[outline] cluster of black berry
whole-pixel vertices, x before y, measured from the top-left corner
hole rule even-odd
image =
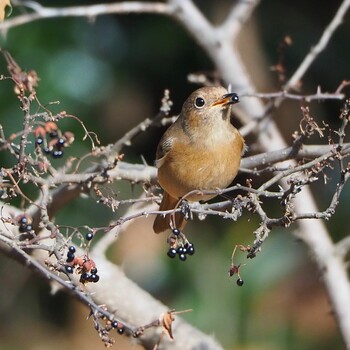
[[[83,283],[90,282],[94,282],[94,283],[98,282],[100,277],[97,274],[97,268],[94,267],[89,271],[82,272],[80,279],[80,282]]]
[[[20,217],[18,220],[19,228],[19,232],[24,233],[31,233],[33,232],[32,219],[25,215],[21,216]]]
[[[178,246],[174,246],[170,247],[167,253],[167,255],[171,258],[175,258],[177,254],[182,262],[186,260],[188,255],[191,256],[195,253],[195,251],[193,243],[186,241],[185,243]],[[175,228],[171,231],[173,231],[173,235],[178,236],[181,234],[180,230],[176,228]]]
[[[95,263],[90,259],[86,259],[86,257],[75,257],[76,248],[73,246],[69,246],[66,261],[67,265],[65,267],[66,272],[70,274],[74,272],[74,267],[76,266],[79,273],[81,273],[80,282],[83,283],[90,282],[94,282],[94,283],[98,282],[100,278],[97,274],[97,269]]]
[[[62,138],[57,138],[57,140],[54,145],[55,146],[50,145],[50,146],[45,145],[43,148],[43,152],[47,154],[51,154],[53,158],[61,158],[63,155],[63,150],[62,150],[65,144],[65,140]],[[36,138],[36,146],[42,146],[44,143],[44,139],[40,136]],[[51,134],[50,132],[50,137],[54,138],[58,135],[57,134],[52,132]]]
[[[50,147],[46,147],[44,148],[44,152],[47,154],[51,154],[53,158],[60,158],[63,156],[63,152],[62,147],[63,149],[65,141],[63,138],[59,138],[57,141],[57,143],[55,145],[55,149],[53,149]],[[38,139],[37,138],[36,143],[38,146],[38,142],[42,142],[42,140]]]
[[[72,143],[74,139],[74,135],[70,132],[66,132],[62,135],[61,131],[60,131],[55,123],[51,122],[47,122],[44,126],[40,126],[35,129],[34,133],[36,138],[35,143],[36,147],[41,147],[44,153],[49,154],[54,158],[61,158],[63,155],[63,150],[68,144]]]

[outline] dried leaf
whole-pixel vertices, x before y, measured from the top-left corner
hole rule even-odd
[[[174,339],[172,331],[172,325],[175,320],[174,315],[189,312],[193,311],[191,310],[193,309],[188,309],[186,310],[179,311],[171,310],[166,312],[162,314],[159,320],[160,327],[161,325],[163,329],[163,334],[165,334],[172,340]]]
[[[12,7],[10,1],[11,0],[0,0],[0,21],[2,22],[4,20],[5,16],[5,10],[7,6],[9,6],[11,10],[9,14],[10,15],[12,11]]]
[[[167,311],[169,312],[165,312],[162,316],[160,322],[163,328],[163,330],[169,337],[169,338],[173,340],[172,328],[172,324],[174,320],[174,318],[172,314],[172,311]]]

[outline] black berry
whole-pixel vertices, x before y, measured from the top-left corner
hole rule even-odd
[[[80,281],[81,279],[81,281],[85,281],[89,280],[90,276],[90,274],[86,272],[83,272],[81,275]]]
[[[27,232],[31,232],[33,229],[32,224],[31,226],[30,224],[26,226],[26,230]]]
[[[73,272],[73,267],[69,265],[66,265],[65,268],[66,272],[70,274],[74,273]]]
[[[56,146],[59,148],[63,147],[65,143],[65,140],[63,138],[59,138],[57,142]]]
[[[26,216],[22,216],[19,221],[19,223],[24,225],[28,223],[28,220]]]
[[[27,232],[27,225],[25,224],[21,224],[19,228],[19,232]]]
[[[187,254],[189,255],[193,255],[195,252],[194,245],[191,243],[190,243],[187,248]]]
[[[69,248],[69,252],[73,253],[73,255],[76,251],[76,248],[73,246],[69,246],[68,250]]]
[[[55,150],[52,152],[52,156],[55,158],[61,158],[63,155],[63,151],[61,150]]]
[[[111,325],[113,328],[117,328],[118,326],[118,322],[116,321],[112,321]]]
[[[172,230],[172,231],[174,235],[178,236],[179,234],[180,236],[181,231],[179,229],[175,228]]]
[[[39,146],[42,145],[44,140],[43,139],[42,137],[37,137],[35,143],[38,147]]]
[[[120,327],[119,329],[118,327],[118,332],[119,334],[123,334],[125,330],[124,331],[124,327]]]
[[[240,277],[239,280],[238,278],[236,282],[238,286],[243,286],[244,282]]]
[[[185,254],[179,254],[179,258],[181,261],[185,261],[187,258]]]
[[[185,248],[181,246],[179,248],[178,246],[177,252],[179,255],[184,254],[184,252]]]
[[[90,241],[90,239],[91,241],[94,236],[93,233],[89,232],[86,234],[86,240]]]
[[[174,258],[175,257],[177,253],[175,248],[170,248],[167,253],[167,254],[170,258]]]
[[[50,154],[52,149],[48,147],[46,147],[43,149],[44,153],[49,154]]]
[[[97,274],[97,268],[93,267],[95,268],[91,268],[90,273],[93,274]]]
[[[91,274],[89,278],[90,283],[91,282],[94,282],[95,283],[99,281],[99,276],[96,274]]]
[[[75,257],[74,253],[73,253],[69,251],[68,250],[66,262],[71,262],[73,261]]]

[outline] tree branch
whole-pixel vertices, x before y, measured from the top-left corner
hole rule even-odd
[[[109,3],[94,5],[82,6],[60,7],[45,7],[38,3],[33,1],[28,1],[24,2],[18,2],[18,5],[30,8],[33,12],[24,14],[8,19],[0,24],[0,31],[5,31],[5,32],[11,28],[26,24],[35,21],[47,18],[66,17],[87,17],[91,19],[101,15],[112,14],[129,14],[133,13],[137,14],[144,13],[151,13],[167,15],[171,15],[172,12],[169,6],[160,2],[151,2],[129,1],[114,3]]]
[[[306,55],[304,59],[293,75],[286,84],[284,88],[288,90],[295,87],[300,81],[309,68],[319,55],[326,47],[334,34],[337,28],[341,25],[350,5],[350,0],[344,0],[338,9],[335,15],[329,24],[323,32],[320,39],[316,45],[311,48],[310,52]]]

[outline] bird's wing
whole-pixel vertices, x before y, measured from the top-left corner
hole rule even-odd
[[[157,168],[160,168],[164,162],[167,156],[167,155],[171,149],[174,141],[174,138],[170,137],[169,138],[166,132],[161,139],[158,145],[156,155],[156,160],[155,164]]]

